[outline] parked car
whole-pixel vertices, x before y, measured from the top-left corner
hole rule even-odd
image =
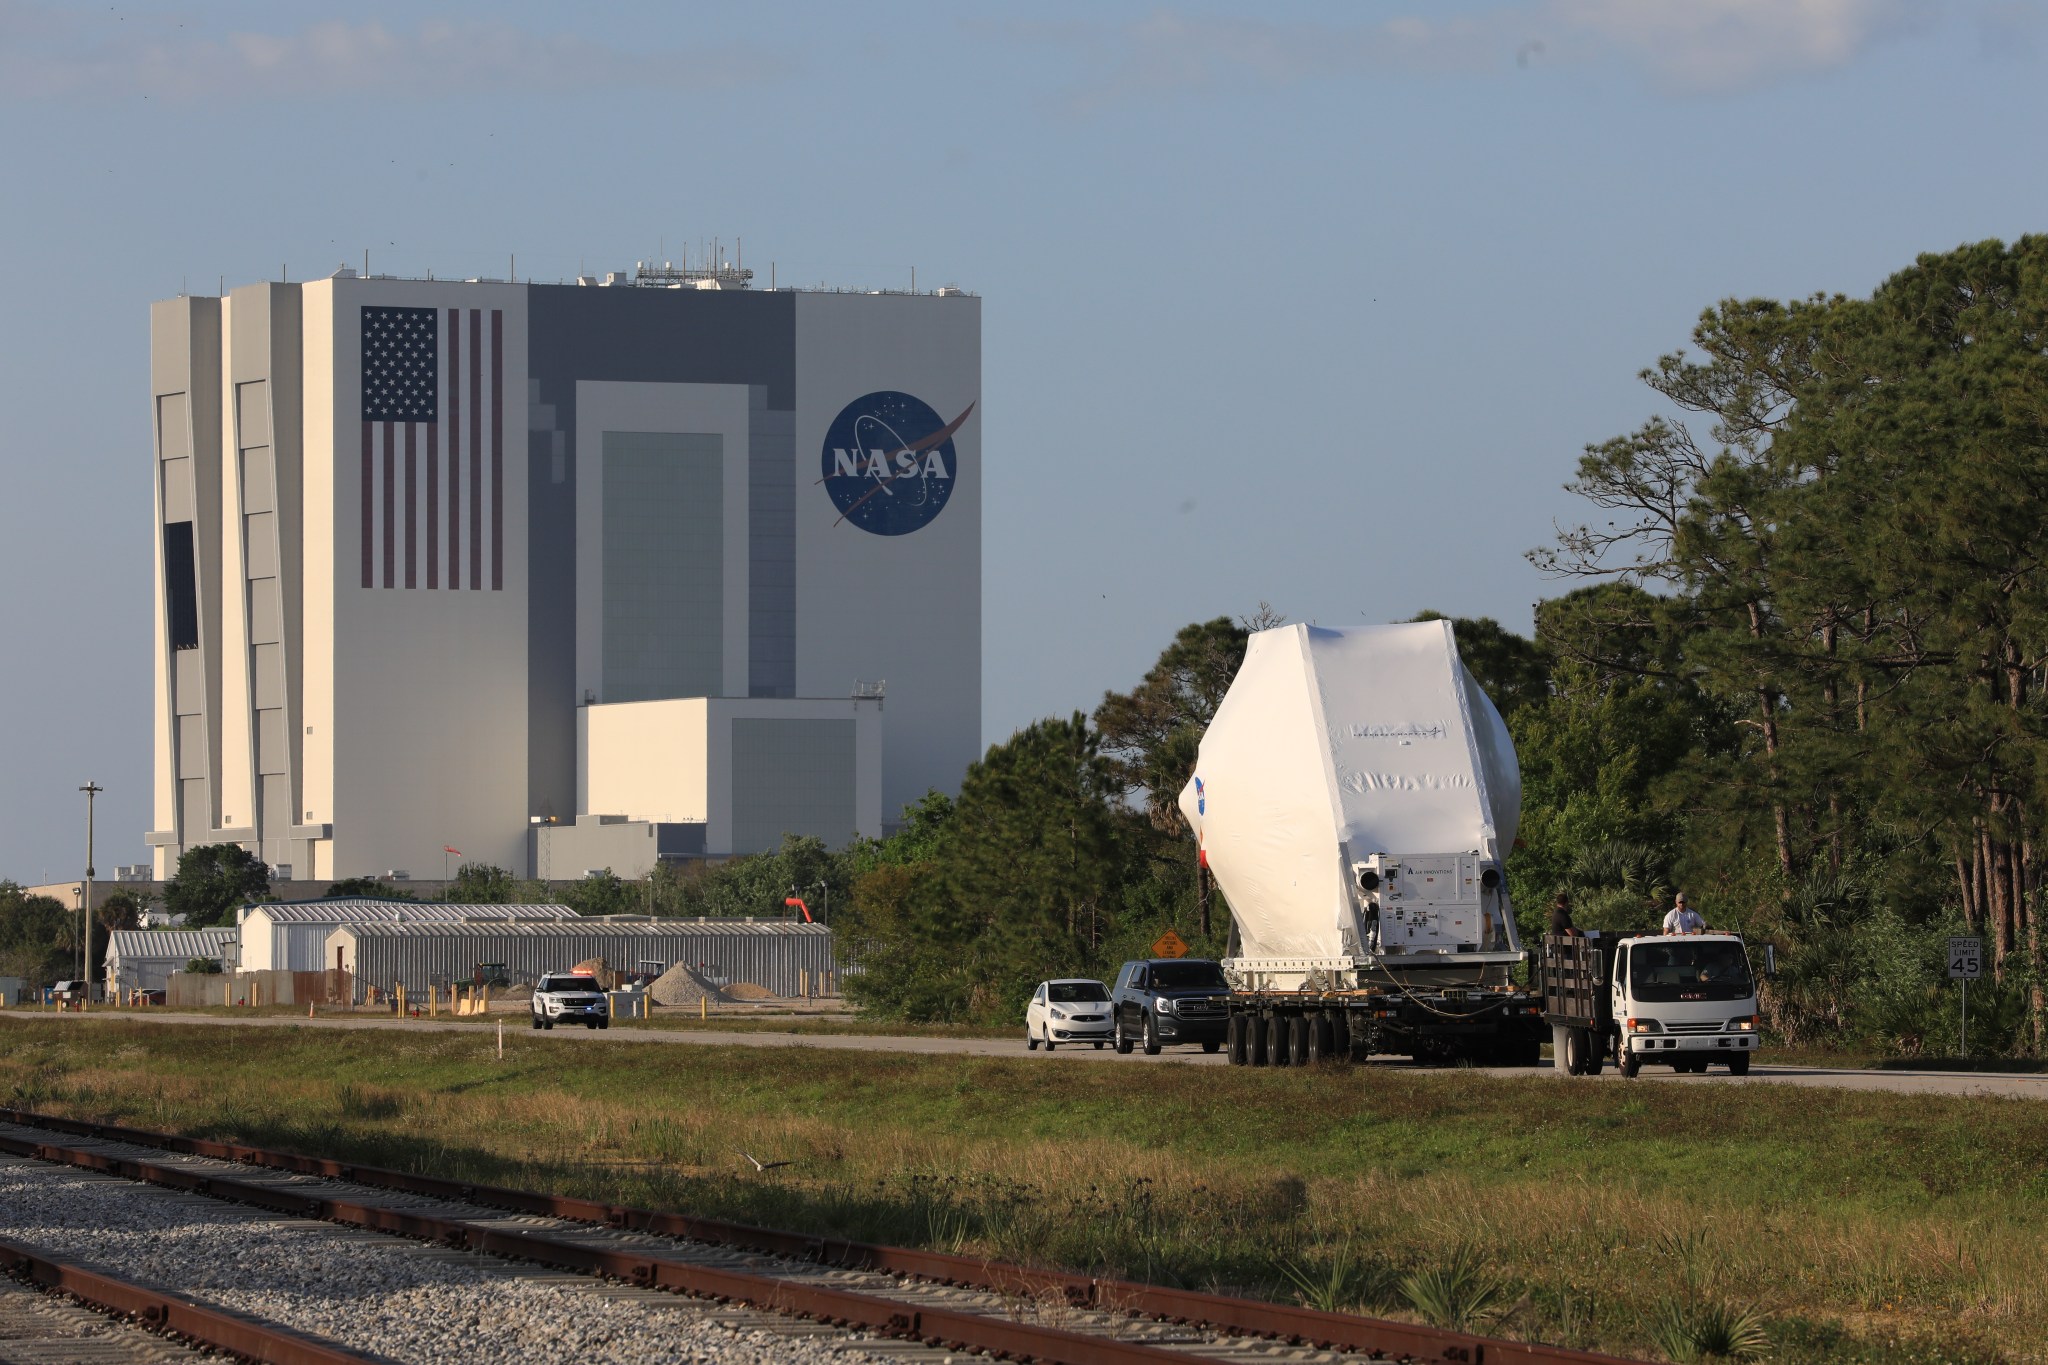
[[[1109,1013],[1109,992],[1102,982],[1090,979],[1054,979],[1039,984],[1026,1011],[1027,1049],[1036,1050],[1042,1043],[1049,1052],[1063,1042],[1090,1042],[1099,1050],[1111,1039],[1112,1029]]]
[[[1112,999],[1116,1051],[1127,1054],[1140,1042],[1148,1055],[1157,1055],[1165,1044],[1199,1044],[1206,1053],[1219,1051],[1227,1031],[1229,988],[1218,962],[1195,959],[1157,959],[1124,963]]]
[[[531,1005],[531,1024],[534,1029],[552,1029],[556,1023],[582,1023],[593,1029],[609,1028],[608,998],[596,978],[588,974],[568,973],[549,973],[542,977],[533,994]]]

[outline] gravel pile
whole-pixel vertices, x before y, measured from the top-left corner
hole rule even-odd
[[[732,983],[724,988],[724,993],[731,999],[741,1001],[755,1001],[772,1000],[780,998],[772,991],[753,982],[742,981]]]
[[[705,1365],[865,1365],[875,1357],[812,1339],[724,1326],[708,1319],[709,1309],[655,1307],[609,1299],[582,1288],[519,1278],[480,1258],[449,1258],[412,1243],[271,1216],[140,1185],[14,1159],[0,1159],[0,1235],[67,1259],[279,1323],[399,1362],[461,1361],[468,1365],[559,1359],[583,1362],[701,1362]]]
[[[679,963],[666,971],[650,985],[649,994],[656,1004],[667,1007],[697,1006],[701,1000],[713,1003],[727,1003],[729,996],[685,964]]]
[[[588,974],[594,977],[602,988],[608,991],[614,988],[616,982],[607,960],[601,956],[576,963],[572,971],[578,974]]]

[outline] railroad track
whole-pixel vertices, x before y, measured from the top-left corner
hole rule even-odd
[[[0,1108],[0,1153],[281,1216],[405,1238],[459,1253],[610,1281],[655,1302],[712,1301],[748,1329],[819,1334],[820,1324],[857,1337],[852,1353],[887,1359],[933,1362],[954,1351],[1078,1365],[1154,1365],[1168,1361],[1443,1362],[1447,1365],[1625,1365],[1613,1357],[1258,1301],[1038,1269],[956,1255],[760,1229],[727,1222],[475,1184],[236,1144],[157,1133]],[[309,1365],[382,1356],[293,1354],[307,1346],[334,1351],[334,1342],[275,1342],[261,1349],[217,1335],[191,1311],[204,1306],[140,1286],[85,1292],[79,1266],[64,1282],[53,1270],[27,1267],[29,1277],[120,1313],[158,1319],[186,1338],[251,1358]],[[21,1249],[0,1248],[0,1262],[22,1274]]]

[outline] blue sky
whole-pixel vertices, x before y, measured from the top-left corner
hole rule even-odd
[[[1530,603],[1554,591],[1521,557],[1576,511],[1562,488],[1581,446],[1633,427],[1654,409],[1634,373],[1683,341],[1700,309],[1725,296],[1865,293],[1920,252],[2048,228],[2044,150],[2048,6],[1992,0],[1503,0],[1499,3],[651,5],[46,4],[0,0],[0,243],[12,271],[0,310],[1,567],[0,877],[73,877],[82,861],[81,782],[101,782],[99,865],[142,860],[150,757],[147,303],[162,296],[355,263],[410,274],[567,276],[740,236],[748,264],[787,282],[969,287],[984,301],[985,738],[1130,685],[1184,622],[1257,608],[1332,625],[1401,619],[1426,606],[1528,629]]]

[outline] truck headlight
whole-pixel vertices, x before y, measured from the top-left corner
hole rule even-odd
[[[1175,1003],[1172,999],[1158,996],[1155,1000],[1155,1006],[1160,1012],[1169,1013],[1175,1012]]]
[[[1730,1021],[1727,1027],[1731,1031],[1754,1031],[1758,1026],[1758,1016],[1751,1015],[1738,1017]]]

